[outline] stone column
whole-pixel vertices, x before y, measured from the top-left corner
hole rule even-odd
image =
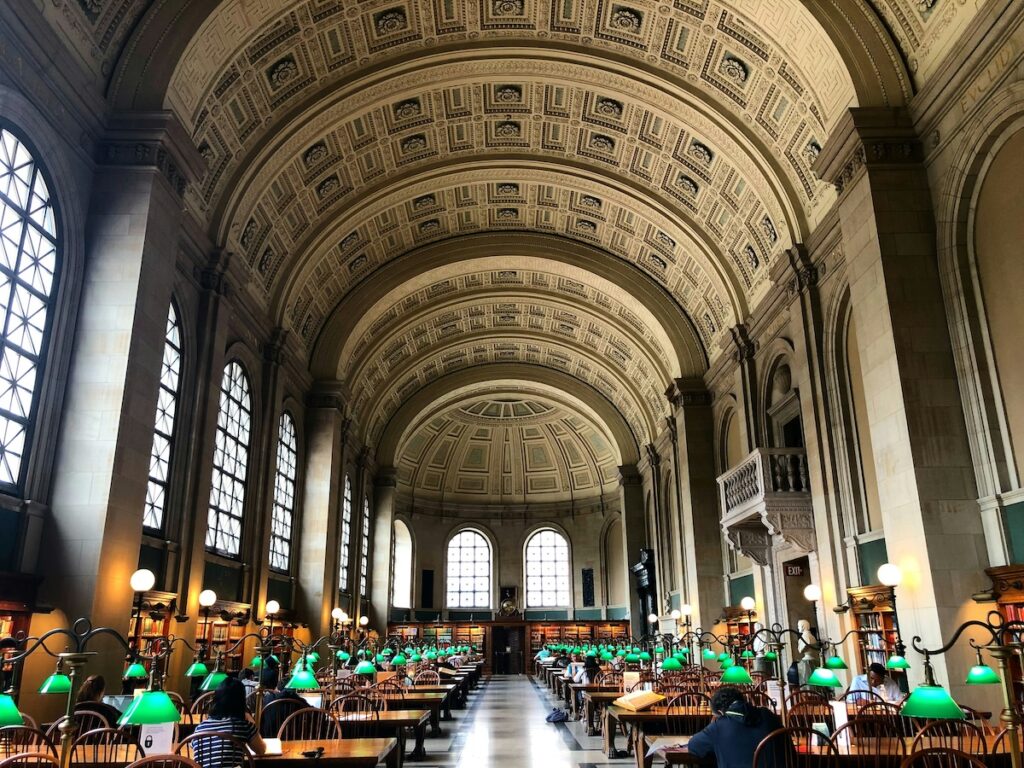
[[[370,596],[370,604],[367,612],[371,619],[371,625],[384,635],[389,618],[389,609],[391,601],[391,560],[393,531],[394,503],[397,483],[395,467],[383,467],[378,469],[373,482],[373,489],[371,531],[372,550]]]
[[[330,629],[330,613],[335,603],[338,587],[340,518],[344,477],[343,455],[345,424],[342,395],[330,387],[320,386],[307,398],[306,417],[307,448],[302,513],[298,523],[298,588],[296,600],[298,612],[309,625],[309,636],[316,639]]]
[[[151,113],[111,119],[108,133],[99,150],[86,232],[86,260],[80,306],[55,467],[52,503],[40,566],[44,573],[45,596],[69,623],[84,615],[96,625],[128,632],[133,597],[128,578],[137,567],[166,321],[177,260],[182,201],[187,176],[194,177],[198,167],[188,136],[170,113]],[[88,673],[102,673],[111,681],[119,681],[122,657],[110,643],[97,643],[96,650],[112,649],[90,662]]]
[[[678,438],[678,471],[677,486],[681,502],[680,507],[682,539],[689,544],[690,556],[686,557],[684,579],[686,600],[693,608],[692,622],[694,626],[711,626],[726,602],[722,582],[723,564],[713,441],[713,416],[711,410],[712,398],[701,379],[677,379],[669,390],[669,398],[674,410],[671,420]]]
[[[980,612],[970,599],[988,562],[937,264],[932,203],[920,146],[906,114],[900,110],[853,109],[836,130],[816,164],[822,176],[834,182],[839,190],[838,206],[863,367],[864,387],[889,559],[904,569],[904,583],[897,592],[904,641],[919,634],[927,647],[937,647],[963,619]],[[951,684],[954,698],[966,693],[961,685],[972,657],[965,645],[962,650],[934,659],[938,679]],[[922,677],[920,659],[911,651],[911,682]]]
[[[640,551],[648,546],[644,516],[643,487],[642,477],[636,465],[624,465],[619,467],[620,499],[620,506],[622,518],[622,530],[625,588],[633,633],[638,636],[645,633],[646,616],[642,616],[637,591],[634,585],[634,578],[628,567],[639,561]]]

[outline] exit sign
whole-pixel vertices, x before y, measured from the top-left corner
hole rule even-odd
[[[802,576],[804,572],[803,566],[799,565],[794,565],[790,564],[785,566],[785,570],[786,576],[797,577]]]

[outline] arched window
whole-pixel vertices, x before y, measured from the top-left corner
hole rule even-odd
[[[488,541],[479,531],[466,529],[458,533],[449,541],[447,553],[447,607],[452,608],[491,608],[491,549]]]
[[[290,554],[292,527],[295,504],[295,490],[297,467],[297,442],[294,422],[289,412],[284,412],[280,420],[277,449],[277,458],[270,543],[270,568],[282,572],[288,572],[290,565]]]
[[[571,606],[569,548],[566,539],[559,533],[551,529],[542,529],[532,535],[526,546],[526,603],[528,608],[566,606]]]
[[[408,527],[402,520],[396,520],[394,524],[392,567],[392,606],[399,608],[411,608],[413,554],[412,537]]]
[[[349,587],[349,576],[352,512],[352,486],[350,477],[346,476],[344,485],[342,510],[339,561],[339,589],[346,592]]]
[[[158,533],[163,531],[170,470],[173,449],[176,409],[180,384],[181,348],[181,333],[176,309],[172,301],[169,308],[165,334],[165,341],[162,360],[148,483],[143,525],[145,529]]]
[[[249,447],[251,434],[251,408],[250,383],[241,365],[237,362],[231,362],[225,367],[221,386],[206,540],[206,547],[214,552],[236,558],[240,551]]]
[[[18,490],[23,483],[42,379],[52,320],[50,306],[59,268],[56,214],[42,170],[26,145],[9,130],[0,129],[0,323],[0,485],[1,489]]]
[[[360,583],[360,596],[367,597],[368,575],[368,555],[370,535],[370,507],[368,498],[364,496],[364,501],[362,514],[361,537]]]

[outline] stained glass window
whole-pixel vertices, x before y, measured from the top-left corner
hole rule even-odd
[[[351,541],[352,513],[352,487],[350,478],[346,476],[344,486],[341,525],[339,567],[339,588],[343,591],[347,591],[349,586],[350,547]]]
[[[270,568],[282,572],[288,572],[290,564],[290,550],[295,501],[295,491],[297,467],[297,442],[294,421],[289,413],[284,412],[281,417],[278,436],[277,458],[270,543]]]
[[[240,551],[246,484],[248,456],[251,433],[251,408],[250,383],[241,365],[237,362],[231,362],[225,367],[221,386],[219,412],[215,440],[214,463],[209,508],[206,547],[214,552],[236,558]]]
[[[529,540],[526,549],[526,591],[527,607],[562,607],[571,605],[570,590],[570,568],[568,543],[562,535],[551,529],[538,530]]]
[[[491,608],[491,548],[486,538],[477,530],[467,529],[458,533],[449,541],[447,555],[447,607],[452,608]]]
[[[165,341],[161,366],[157,405],[143,524],[146,529],[156,532],[163,531],[174,438],[174,431],[180,382],[181,352],[181,332],[176,309],[172,301],[169,309],[165,332]]]
[[[361,548],[360,571],[360,596],[367,597],[368,575],[368,556],[370,532],[370,507],[368,498],[364,498],[362,517]]]
[[[0,314],[3,324],[0,340],[0,487],[16,490],[22,483],[38,397],[49,337],[50,305],[59,269],[55,210],[43,173],[28,147],[9,130],[0,129]]]

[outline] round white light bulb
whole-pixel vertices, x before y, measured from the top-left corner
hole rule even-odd
[[[367,616],[362,616],[359,620],[359,624],[364,627],[368,625],[369,623],[369,617]]]
[[[681,617],[681,613],[679,609],[674,609],[670,612],[670,616],[673,620],[678,621]]]
[[[741,599],[740,606],[744,611],[750,612],[753,611],[756,605],[755,599],[750,596],[746,596]]]
[[[902,578],[902,572],[898,565],[891,563],[885,563],[878,568],[877,575],[879,582],[885,586],[894,587],[898,586],[901,582]]]
[[[217,600],[217,596],[214,590],[206,589],[201,591],[198,597],[199,606],[203,608],[208,608],[214,605]]]
[[[821,588],[815,584],[809,584],[804,589],[803,594],[806,600],[813,602],[816,602],[820,600],[822,596]]]
[[[278,601],[274,600],[271,600],[266,603],[265,610],[268,615],[273,615],[277,614],[280,610],[280,605]]]
[[[693,611],[692,605],[688,604],[684,604],[680,606],[680,611],[682,615],[687,616],[691,615]]]
[[[332,619],[336,621],[340,621],[344,612],[341,609],[336,607],[331,612]]]
[[[658,615],[654,613],[652,613],[647,616],[649,623],[654,624],[658,623],[659,619]]]
[[[150,590],[154,587],[156,579],[155,575],[150,569],[138,569],[130,576],[130,585],[133,591],[138,592],[145,592]]]
[[[340,619],[339,620],[344,623],[349,621],[350,618],[347,613],[343,610],[342,610],[340,615]]]

